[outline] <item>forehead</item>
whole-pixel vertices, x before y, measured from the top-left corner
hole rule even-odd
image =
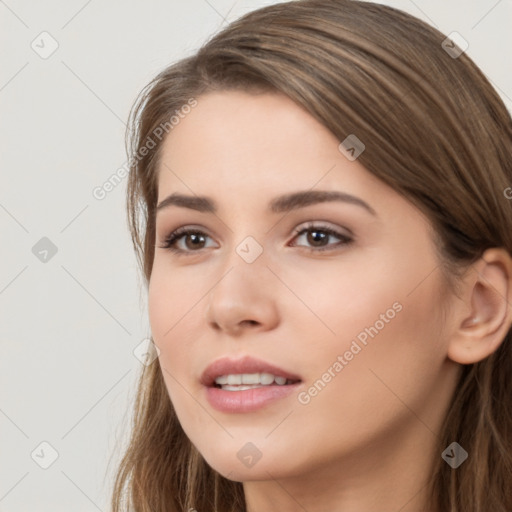
[[[224,91],[206,94],[197,98],[198,104],[174,127],[163,141],[158,170],[158,204],[172,194],[208,197],[216,203],[221,214],[238,215],[247,212],[267,214],[270,204],[274,198],[301,191],[316,190],[338,191],[360,198],[374,209],[380,217],[394,223],[405,215],[418,213],[415,207],[365,168],[357,159],[350,161],[339,149],[340,140],[304,109],[283,94],[276,93],[251,94],[238,91]]]
[[[164,158],[174,160],[186,156],[188,160],[201,161],[214,157],[224,164],[255,159],[259,162],[271,159],[277,153],[281,158],[287,154],[290,159],[297,153],[314,155],[321,147],[325,150],[330,145],[332,150],[336,150],[337,140],[326,128],[301,107],[284,95],[279,93],[250,94],[239,91],[224,91],[209,93],[197,99],[198,104],[172,129],[164,141],[162,149]]]
[[[356,162],[350,162],[342,156],[338,148],[340,141],[325,127],[300,106],[281,93],[251,94],[239,91],[223,91],[206,94],[197,98],[198,104],[169,132],[162,145],[158,171],[160,189],[191,187],[212,188],[220,184],[228,190],[240,189],[241,181],[256,188],[267,187],[272,190],[285,184],[294,184],[298,188],[312,188],[320,179],[324,185],[331,181],[337,183],[336,175],[340,175],[347,166],[354,176],[356,169],[365,170]]]

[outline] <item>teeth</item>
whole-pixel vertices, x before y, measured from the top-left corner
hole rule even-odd
[[[242,384],[242,375],[238,374],[239,375],[234,374],[236,375],[228,375],[227,378],[227,384],[230,385],[238,385]]]
[[[234,385],[237,390],[249,389],[255,385],[272,385],[274,382],[278,385],[285,385],[287,381],[286,377],[278,376],[268,373],[253,373],[251,374],[232,374],[220,376],[215,379],[216,384],[223,386],[223,389],[227,389]]]
[[[259,378],[262,385],[268,385],[272,384],[275,378],[274,375],[267,373],[261,373]]]
[[[253,374],[242,374],[241,376],[242,384],[259,384],[260,382],[260,376],[257,372]]]

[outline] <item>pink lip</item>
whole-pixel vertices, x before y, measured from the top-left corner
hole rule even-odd
[[[294,392],[302,383],[300,377],[269,363],[249,356],[237,360],[222,358],[215,361],[205,369],[201,377],[201,382],[206,388],[206,398],[212,407],[222,412],[250,412],[261,408],[270,402],[287,396]],[[294,383],[282,385],[277,384],[239,391],[230,391],[215,387],[214,382],[217,376],[241,373],[270,373],[276,376],[283,376]]]
[[[277,384],[239,391],[229,391],[214,387],[210,387],[204,388],[206,392],[206,398],[212,407],[224,413],[243,413],[255,411],[276,400],[287,396],[294,392],[296,393],[298,388],[303,383],[297,382],[298,383],[286,385],[277,385]]]

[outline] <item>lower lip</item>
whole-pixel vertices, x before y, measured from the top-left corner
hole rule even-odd
[[[206,390],[207,399],[212,407],[222,412],[233,413],[239,413],[255,411],[274,401],[285,397],[296,391],[301,384],[301,381],[294,384],[284,385],[273,385],[238,391],[230,391],[215,387],[207,387]]]

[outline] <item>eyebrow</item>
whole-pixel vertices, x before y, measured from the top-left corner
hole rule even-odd
[[[271,213],[282,213],[287,212],[311,205],[326,202],[335,201],[353,204],[362,207],[374,216],[378,216],[376,212],[371,206],[361,199],[357,197],[347,193],[339,191],[332,191],[307,190],[287,194],[274,198],[269,204],[268,208]],[[172,205],[192,209],[200,212],[211,213],[215,213],[219,210],[216,203],[212,198],[205,196],[190,196],[177,193],[173,193],[161,201],[157,206],[156,211],[158,212]]]

